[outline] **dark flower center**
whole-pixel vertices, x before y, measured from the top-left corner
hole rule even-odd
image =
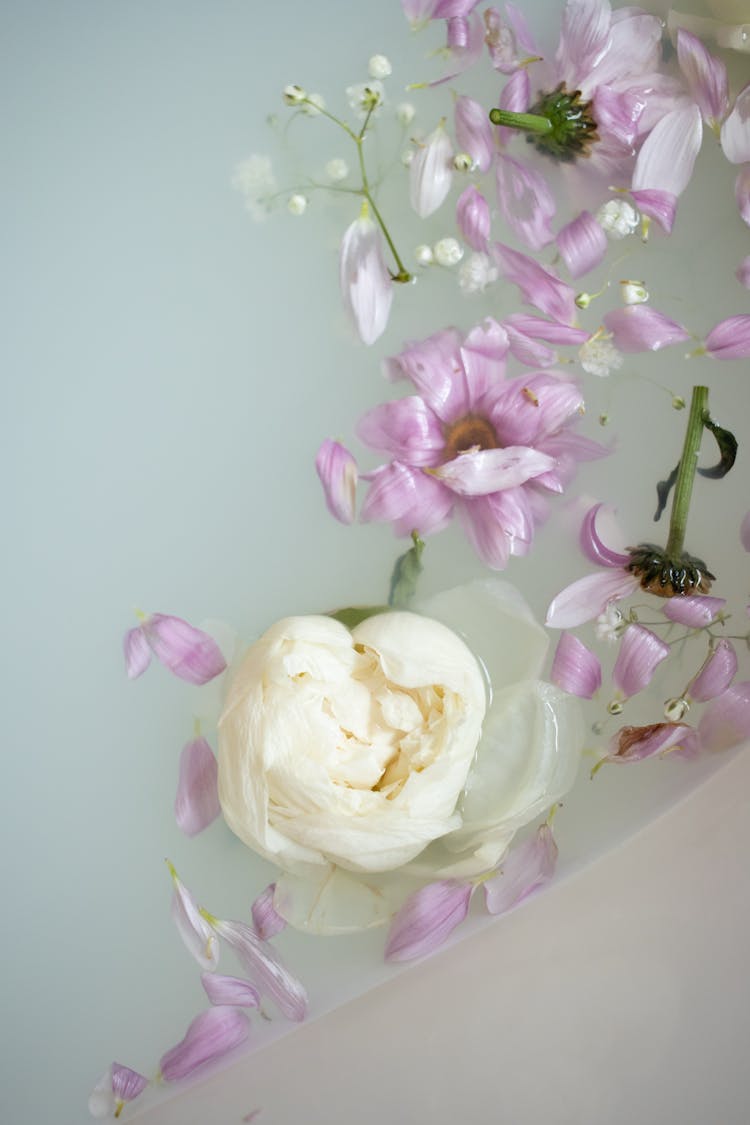
[[[471,450],[493,449],[498,448],[499,444],[494,428],[488,420],[480,415],[469,414],[462,417],[445,429],[445,437],[444,456],[446,461],[452,460],[461,453]]]
[[[591,101],[583,101],[579,90],[569,92],[563,82],[554,91],[540,94],[536,103],[528,110],[528,114],[547,118],[552,126],[551,132],[542,134],[529,132],[525,138],[541,152],[560,162],[573,162],[579,158],[588,156],[594,143],[599,139],[596,122],[591,113]]]
[[[669,558],[663,548],[653,544],[643,543],[634,548],[627,548],[631,559],[626,568],[640,579],[641,589],[662,597],[685,596],[695,594],[707,594],[715,577],[702,560],[683,551],[677,558]]]

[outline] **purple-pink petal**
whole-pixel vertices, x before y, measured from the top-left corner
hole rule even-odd
[[[555,465],[555,459],[535,449],[521,446],[481,450],[463,453],[433,471],[440,480],[457,495],[471,497],[486,495],[506,489],[514,488],[553,469]]]
[[[499,108],[512,112],[524,112],[529,108],[531,96],[531,86],[528,69],[524,67],[517,70],[509,79],[503,88],[499,100]],[[505,145],[516,134],[516,130],[510,127],[497,127],[497,133],[501,144]]]
[[[657,667],[670,654],[669,646],[650,630],[641,625],[631,624],[625,629],[612,675],[614,687],[628,697],[636,695],[650,683]]]
[[[558,855],[558,849],[551,829],[548,824],[543,824],[533,836],[511,849],[496,875],[483,883],[486,907],[489,913],[496,915],[505,913],[518,905],[550,879],[555,871]]]
[[[723,123],[720,134],[721,146],[726,157],[732,164],[744,164],[750,161],[750,83],[739,92],[731,111]]]
[[[486,200],[480,191],[473,185],[469,185],[461,194],[456,205],[456,219],[458,227],[464,240],[475,250],[479,252],[486,252],[491,226],[491,220],[489,207]]]
[[[180,758],[178,787],[175,802],[175,815],[178,826],[188,836],[197,835],[211,823],[221,812],[218,794],[218,765],[212,749],[204,737],[198,737],[185,744]]]
[[[642,214],[656,221],[668,235],[672,232],[677,206],[677,196],[672,192],[655,189],[632,190],[631,197]]]
[[[568,0],[563,10],[560,40],[555,57],[559,76],[571,90],[578,88],[602,59],[609,48],[611,40],[610,26],[611,22],[611,7],[605,0]]]
[[[534,250],[539,250],[554,240],[551,223],[556,211],[555,200],[544,177],[536,170],[503,153],[497,156],[496,171],[497,200],[500,210],[508,225],[522,242]]]
[[[509,491],[462,500],[458,512],[464,530],[471,545],[485,564],[492,569],[501,570],[506,567],[511,554],[525,554],[532,539],[534,529],[532,508],[523,490],[515,489]]]
[[[750,255],[748,255],[742,261],[736,272],[736,276],[738,280],[745,288],[750,289]]]
[[[705,710],[698,725],[700,740],[704,748],[713,751],[728,749],[750,738],[750,682],[745,681],[732,684],[726,691],[712,701]]]
[[[691,595],[667,599],[662,607],[662,611],[667,618],[680,624],[693,628],[701,628],[712,622],[726,603],[726,599],[710,596]]]
[[[112,1091],[115,1097],[119,1102],[126,1103],[130,1102],[139,1096],[148,1084],[149,1080],[141,1074],[114,1061],[111,1068],[111,1077]]]
[[[163,1055],[160,1061],[160,1073],[164,1080],[170,1082],[191,1076],[204,1066],[228,1053],[246,1040],[249,1033],[249,1021],[244,1013],[233,1007],[213,1007],[203,1012],[192,1021],[183,1040]]]
[[[740,528],[740,540],[745,550],[750,552],[750,511],[748,511],[742,521]]]
[[[625,306],[607,313],[604,318],[604,323],[608,331],[612,333],[614,346],[620,351],[626,353],[636,353],[650,350],[654,351],[689,339],[690,335],[684,327],[646,304]]]
[[[394,460],[369,474],[370,486],[361,511],[361,519],[365,522],[392,522],[397,535],[409,535],[415,530],[425,536],[443,528],[450,519],[453,509],[454,497],[450,490],[435,477]]]
[[[581,277],[600,264],[607,252],[607,238],[601,226],[588,211],[583,211],[577,218],[563,227],[557,234],[557,247],[571,276],[575,278]]]
[[[460,96],[456,99],[454,114],[456,137],[459,150],[469,154],[479,170],[483,173],[488,170],[492,162],[495,150],[492,127],[487,111],[484,106],[468,96]]]
[[[329,512],[342,524],[352,524],[355,515],[356,495],[358,472],[356,460],[350,452],[339,442],[328,439],[322,443],[316,457],[315,466],[324,491],[325,501]]]
[[[286,926],[286,920],[275,910],[274,901],[275,883],[271,883],[254,901],[251,910],[253,925],[260,938],[266,941],[280,933]]]
[[[304,1019],[307,1011],[307,995],[303,985],[284,965],[271,945],[261,939],[249,925],[235,921],[217,920],[215,928],[218,934],[231,945],[248,974],[260,988],[261,993],[269,996],[287,1018],[297,1021]]]
[[[260,1008],[260,995],[257,989],[248,981],[242,978],[204,971],[201,975],[201,983],[211,1004],[215,1006],[232,1006],[256,1008]]]
[[[500,243],[493,243],[493,249],[496,259],[506,279],[517,285],[526,301],[553,319],[566,324],[572,324],[576,317],[575,295],[574,290],[563,282],[550,270],[546,269],[530,257]]]
[[[128,679],[134,679],[140,676],[149,666],[151,659],[151,649],[141,626],[136,626],[125,633],[123,640],[123,648]]]
[[[434,414],[420,396],[408,396],[378,405],[367,412],[360,420],[357,426],[357,433],[360,439],[372,449],[390,454],[394,459],[416,466],[432,465],[439,459],[445,444],[445,437],[441,426]]]
[[[584,577],[563,589],[551,602],[547,612],[546,624],[553,628],[571,628],[593,619],[603,613],[609,602],[619,600],[632,594],[639,588],[640,580],[632,574],[624,570],[617,568]]]
[[[175,888],[171,908],[172,918],[186,947],[203,969],[214,970],[219,961],[219,943],[212,927],[203,916],[195,899],[191,893],[179,878],[173,866],[167,861]]]
[[[472,885],[451,880],[443,880],[423,887],[408,898],[395,917],[390,929],[385,951],[385,960],[390,961],[406,961],[429,954],[443,944],[450,934],[465,918],[468,912],[472,889]]]
[[[146,619],[141,626],[154,656],[176,676],[194,685],[203,685],[221,674],[226,669],[226,663],[218,646],[211,636],[178,617],[156,613]]]
[[[579,534],[579,543],[582,551],[589,561],[607,567],[625,567],[629,561],[629,555],[614,550],[606,546],[598,534],[596,528],[596,517],[605,505],[600,503],[590,508],[586,513],[582,522]]]
[[[729,640],[720,639],[709,653],[700,670],[688,687],[688,693],[691,698],[699,702],[706,702],[722,694],[729,687],[737,672],[738,662],[734,647]]]
[[[750,164],[747,164],[740,169],[735,181],[735,198],[740,215],[744,222],[750,226]]]
[[[690,181],[696,157],[701,146],[703,129],[700,109],[692,102],[686,102],[669,112],[658,121],[640,148],[633,171],[632,184],[634,191],[653,189],[679,196]]]
[[[729,100],[727,71],[724,62],[712,56],[700,39],[681,27],[677,32],[677,55],[680,68],[688,83],[691,93],[698,105],[705,120],[712,126],[720,125],[729,110]]]
[[[450,422],[473,406],[467,399],[463,382],[455,376],[461,371],[461,338],[456,330],[448,329],[437,332],[424,340],[409,344],[396,356],[390,357],[385,361],[384,370],[387,378],[393,382],[404,377],[411,381],[419,394],[442,422]]]
[[[597,657],[573,634],[564,632],[560,637],[554,656],[550,677],[551,681],[563,690],[581,698],[591,699],[601,686],[602,678],[601,666]]]
[[[589,337],[589,333],[584,329],[523,313],[514,313],[505,318],[502,323],[506,328],[511,327],[529,337],[536,340],[542,340],[556,345],[571,346],[581,346]]]
[[[624,764],[643,760],[676,748],[683,743],[691,743],[694,739],[694,732],[691,727],[685,724],[664,722],[641,727],[627,726],[621,729],[610,741],[608,754],[605,760],[609,762]]]
[[[726,360],[750,357],[750,314],[740,314],[719,322],[709,333],[704,342],[707,353],[715,359]]]

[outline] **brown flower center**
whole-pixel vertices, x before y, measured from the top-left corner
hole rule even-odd
[[[708,593],[715,577],[701,559],[684,552],[677,558],[669,558],[662,548],[653,544],[646,543],[627,549],[631,559],[625,568],[639,578],[642,590],[667,598],[697,594],[704,595]]]
[[[495,430],[489,421],[480,415],[468,414],[460,418],[445,429],[444,461],[451,461],[461,453],[471,450],[493,449],[498,448],[499,444]]]

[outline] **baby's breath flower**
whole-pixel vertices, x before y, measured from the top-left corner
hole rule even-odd
[[[598,639],[613,643],[618,640],[622,630],[623,617],[621,613],[611,601],[606,607],[603,613],[597,617],[595,627],[595,634]]]
[[[579,359],[583,368],[587,373],[601,377],[607,377],[612,371],[621,368],[625,358],[615,347],[608,336],[602,333],[596,333],[579,348]]]
[[[399,123],[404,127],[408,127],[416,115],[416,110],[413,104],[408,102],[401,102],[396,108],[396,116]]]
[[[368,72],[370,77],[378,80],[388,78],[392,73],[392,66],[388,58],[381,54],[376,54],[369,59],[368,68]]]
[[[638,214],[631,204],[623,199],[611,199],[601,206],[596,214],[596,219],[608,237],[612,240],[621,240],[634,232],[638,225]]]
[[[345,160],[341,158],[333,158],[326,163],[325,168],[325,174],[330,181],[335,183],[346,179],[349,173],[349,167]]]
[[[463,152],[455,155],[453,159],[453,166],[456,171],[461,172],[468,172],[472,170],[474,166],[474,162],[472,158],[468,153]]]
[[[277,187],[270,158],[264,155],[253,154],[236,166],[230,185],[243,195],[246,208],[256,220],[262,220],[266,216],[268,209],[267,200]]]
[[[301,216],[307,210],[308,201],[306,197],[299,193],[294,193],[289,199],[287,203],[287,209],[292,215]]]
[[[325,107],[325,101],[323,96],[318,93],[311,93],[308,97],[303,107],[303,111],[309,116],[318,116]]]
[[[471,254],[461,266],[459,272],[459,285],[462,291],[468,294],[483,292],[487,286],[497,280],[499,273],[487,254],[480,252]]]
[[[415,259],[420,266],[427,266],[433,263],[434,259],[433,249],[428,245],[422,244],[417,246],[414,252]]]
[[[404,150],[401,154],[400,159],[403,166],[408,168],[410,166],[414,159],[415,154],[413,149],[409,148]]]
[[[454,237],[447,237],[440,240],[434,245],[433,249],[435,260],[438,264],[444,267],[450,268],[456,265],[462,259],[464,251],[459,242]]]
[[[346,94],[351,108],[358,111],[359,115],[363,116],[383,103],[385,99],[384,89],[380,80],[374,79],[366,83],[360,83],[347,87]]]
[[[649,293],[642,281],[624,280],[620,282],[621,296],[624,304],[628,305],[644,303],[649,300]]]
[[[292,84],[284,87],[282,96],[285,103],[290,106],[300,105],[305,101],[307,94],[303,88],[297,85]]]

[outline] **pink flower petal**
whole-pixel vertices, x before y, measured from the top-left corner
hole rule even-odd
[[[563,589],[551,602],[547,612],[546,625],[555,628],[571,628],[593,619],[603,613],[608,603],[630,596],[639,588],[640,580],[632,574],[618,568],[604,572],[586,576]]]
[[[557,362],[558,356],[556,351],[519,331],[512,324],[504,324],[508,336],[510,351],[514,358],[528,367],[547,367]]]
[[[750,314],[741,314],[722,321],[713,328],[704,341],[707,353],[715,359],[726,360],[750,357]]]
[[[262,940],[266,941],[280,933],[286,926],[286,920],[275,910],[274,901],[275,883],[272,883],[256,898],[252,905],[251,910],[254,928]]]
[[[635,353],[649,350],[654,351],[689,339],[690,335],[682,326],[646,304],[625,306],[605,314],[604,323],[608,331],[612,333],[614,346],[620,351],[626,353]]]
[[[694,165],[702,140],[702,122],[700,110],[693,102],[689,102],[671,111],[659,120],[642,145],[637,156],[632,179],[632,188],[636,191],[653,189],[679,196],[690,181]]]
[[[750,164],[746,164],[739,172],[735,182],[735,198],[741,216],[745,223],[750,225]]]
[[[502,323],[506,328],[511,327],[528,337],[558,345],[580,346],[588,339],[589,334],[586,330],[557,322],[526,314],[514,313],[505,318]]]
[[[434,475],[456,494],[462,496],[481,496],[518,486],[555,468],[555,459],[535,449],[519,446],[463,453],[433,471]]]
[[[550,879],[555,871],[558,855],[558,849],[549,825],[543,824],[533,837],[512,848],[502,864],[497,875],[483,883],[486,907],[489,913],[496,915],[505,913],[517,906]]]
[[[325,499],[328,510],[342,524],[350,524],[354,521],[356,502],[356,490],[358,478],[357,463],[352,454],[339,442],[328,439],[322,443],[317,454],[315,464],[318,475],[324,490]]]
[[[581,277],[600,264],[607,252],[607,238],[601,226],[588,211],[583,211],[577,218],[562,228],[557,234],[557,247],[571,276],[575,278]]]
[[[163,1055],[160,1061],[160,1072],[163,1079],[170,1082],[191,1076],[204,1066],[233,1050],[247,1039],[249,1032],[249,1021],[244,1013],[233,1007],[213,1007],[203,1012],[192,1021],[183,1040]]]
[[[704,712],[698,726],[699,735],[703,746],[710,751],[719,751],[733,747],[750,738],[750,682],[745,681],[733,684],[723,693],[711,702]]]
[[[456,330],[448,329],[436,333],[424,340],[407,345],[399,355],[386,359],[384,367],[386,376],[391,382],[405,377],[413,383],[418,393],[442,422],[451,422],[459,415],[471,409],[462,381],[456,377],[461,370],[461,338]]]
[[[123,1065],[113,1062],[111,1069],[111,1080],[112,1090],[117,1102],[124,1103],[130,1102],[137,1098],[150,1082],[145,1076]]]
[[[750,552],[750,511],[748,511],[743,519],[740,529],[740,539],[743,546],[746,551]]]
[[[450,934],[466,918],[473,887],[449,879],[424,886],[408,898],[394,919],[389,932],[384,958],[388,961],[405,961],[427,955],[442,945]]]
[[[361,521],[392,522],[397,535],[408,535],[416,529],[421,535],[427,535],[439,530],[447,524],[452,514],[454,498],[450,490],[434,477],[393,460],[389,465],[382,466],[369,475],[370,486],[361,511]]]
[[[255,987],[245,979],[205,971],[201,976],[201,982],[211,1004],[215,1006],[228,1006],[260,1008],[260,995]]]
[[[677,197],[674,193],[655,189],[645,189],[641,190],[633,190],[630,195],[642,214],[655,220],[668,235],[672,232],[677,206]]]
[[[485,40],[493,68],[506,75],[512,75],[525,60],[540,55],[522,12],[510,4],[505,6],[506,18],[504,22],[497,8],[489,8],[483,14],[486,31]]]
[[[378,227],[369,217],[365,203],[360,216],[345,231],[340,247],[339,268],[340,287],[343,303],[363,343],[370,346],[383,334],[388,322],[393,295],[393,282],[384,260],[382,236]]]
[[[610,46],[611,36],[610,30],[611,12],[609,3],[604,0],[568,0],[563,11],[560,42],[555,56],[559,78],[572,90],[580,87],[583,81],[603,58]]]
[[[393,458],[416,467],[434,464],[440,458],[445,444],[443,429],[434,414],[420,396],[409,396],[381,404],[368,411],[360,420],[357,426],[357,433],[360,439],[372,449],[390,454]]]
[[[486,200],[479,190],[473,185],[469,185],[462,193],[456,204],[456,221],[463,238],[473,249],[479,252],[486,252],[491,226],[491,220],[489,208]]]
[[[500,243],[493,243],[493,249],[496,259],[506,278],[518,286],[526,301],[559,322],[570,324],[575,320],[576,312],[574,289],[562,282],[553,272],[544,268],[531,258]]]
[[[218,795],[218,765],[212,750],[205,738],[198,737],[186,744],[181,754],[178,785],[175,803],[175,815],[178,826],[188,836],[195,836],[212,823],[221,811]]]
[[[624,633],[612,675],[612,680],[615,687],[627,697],[635,696],[650,683],[657,666],[670,654],[669,646],[650,630],[640,625],[629,625]]]
[[[524,112],[529,108],[531,100],[531,85],[527,68],[521,68],[513,74],[503,88],[499,100],[499,108],[513,112]],[[516,130],[510,127],[498,127],[497,133],[500,144],[505,145],[517,134]]]
[[[605,505],[600,503],[589,509],[583,519],[579,535],[579,543],[582,551],[588,560],[603,566],[624,568],[630,560],[630,555],[610,549],[601,539],[596,530],[596,517]]]
[[[483,173],[489,169],[495,154],[493,133],[487,110],[475,100],[466,96],[460,96],[456,100],[454,114],[456,138],[459,150],[469,154],[479,170]]]
[[[688,83],[691,93],[698,105],[705,120],[712,126],[717,126],[722,122],[729,108],[728,81],[726,67],[722,61],[712,56],[703,43],[692,33],[680,27],[677,32],[677,55],[680,68]]]
[[[194,685],[202,685],[217,677],[226,669],[226,663],[218,646],[211,636],[178,617],[156,613],[144,621],[141,627],[155,657],[176,676]]]
[[[409,169],[410,181],[410,200],[413,209],[421,218],[425,218],[437,211],[449,193],[452,181],[452,162],[453,152],[450,139],[443,125],[439,125],[416,150]]]
[[[745,288],[750,289],[750,254],[741,263],[736,272],[736,276],[738,280]]]
[[[269,996],[287,1018],[297,1021],[304,1019],[307,1011],[307,994],[301,982],[287,970],[270,944],[262,940],[251,927],[242,922],[217,920],[215,928],[217,933],[231,945],[248,974],[258,985],[262,994]]]
[[[137,626],[127,631],[123,639],[123,647],[128,679],[138,678],[149,666],[151,659],[151,649],[141,626]]]
[[[726,603],[726,599],[710,596],[691,595],[667,599],[662,607],[662,611],[666,617],[675,622],[693,628],[700,628],[712,622]]]
[[[563,690],[581,698],[591,699],[601,686],[602,678],[601,666],[597,657],[573,634],[564,632],[559,639],[554,658],[550,675],[551,681]]]
[[[643,760],[676,748],[683,743],[690,743],[694,738],[694,732],[690,726],[683,724],[666,722],[641,727],[625,726],[611,739],[608,756],[603,761],[624,764]]]
[[[502,153],[497,156],[496,171],[496,183],[498,204],[507,224],[524,244],[534,250],[539,250],[553,241],[554,236],[550,225],[556,210],[555,200],[543,176],[533,168],[527,167],[520,161]]]
[[[737,672],[738,664],[736,652],[730,641],[721,638],[707,657],[699,672],[688,687],[688,693],[693,700],[705,702],[719,696],[729,687]]]
[[[750,83],[741,90],[736,99],[732,110],[722,125],[720,137],[722,148],[727,159],[734,164],[744,164],[750,161]]]
[[[167,861],[175,889],[172,901],[171,911],[173,920],[186,947],[204,970],[215,970],[219,959],[219,943],[212,927],[200,912],[199,906],[191,893],[179,878],[172,864]]]

